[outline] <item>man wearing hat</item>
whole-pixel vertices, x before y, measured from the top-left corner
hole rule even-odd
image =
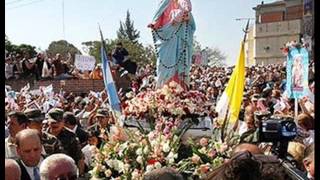
[[[48,117],[47,121],[49,122],[48,134],[49,133],[55,136],[60,140],[65,154],[66,154],[73,158],[77,164],[81,160],[82,156],[81,148],[79,142],[76,137],[76,135],[65,128],[63,116],[64,112],[62,109],[58,108],[52,108],[48,113]]]
[[[47,156],[52,154],[57,153],[63,152],[63,148],[60,141],[54,136],[42,130],[42,123],[45,118],[45,115],[38,109],[33,109],[26,109],[24,112],[27,117],[28,117],[29,121],[26,126],[30,129],[34,129],[38,131],[40,135],[41,140],[41,144],[42,144],[44,149],[43,150],[42,154]]]
[[[88,137],[88,133],[80,127],[79,128],[77,120],[76,118],[72,112],[65,112],[63,115],[63,117],[66,128],[75,134],[79,140],[82,148],[83,147],[87,144]]]
[[[8,114],[8,120],[7,122],[10,135],[5,140],[5,158],[17,159],[18,157],[17,150],[16,152],[15,138],[17,133],[25,129],[26,129],[26,125],[28,121],[28,119],[24,113],[22,112],[13,111]]]
[[[89,130],[93,130],[100,131],[102,130],[106,132],[110,132],[110,128],[112,121],[112,116],[108,110],[106,109],[98,109],[95,117],[96,121],[92,126],[88,127]]]

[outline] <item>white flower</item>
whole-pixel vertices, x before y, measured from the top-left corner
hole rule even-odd
[[[164,150],[162,151],[166,153],[169,152],[171,148],[170,149],[169,142],[168,142],[164,144],[162,149]]]
[[[162,167],[161,163],[157,162],[156,161],[155,165],[154,165],[156,169],[160,169]]]
[[[145,154],[148,154],[149,152],[149,147],[147,146],[145,146],[143,150],[144,155]]]
[[[108,169],[104,172],[106,176],[106,177],[110,177],[112,175],[112,171],[109,169]]]
[[[111,158],[111,160],[107,160],[106,162],[107,164],[110,168],[114,168],[114,162]]]
[[[123,172],[124,170],[124,163],[123,162],[119,160],[115,160],[114,163],[115,161],[115,165],[114,169],[119,172]]]
[[[130,164],[124,164],[124,171],[125,173],[129,172],[130,168]]]
[[[143,164],[143,160],[142,156],[138,156],[136,159],[136,160],[139,164]]]
[[[154,169],[154,165],[148,165],[146,168],[146,173],[150,172]]]
[[[142,148],[138,148],[136,151],[136,154],[140,156],[141,154],[142,156]]]
[[[139,174],[138,170],[135,169],[132,173],[132,179],[134,180],[138,180],[140,178],[140,174]]]

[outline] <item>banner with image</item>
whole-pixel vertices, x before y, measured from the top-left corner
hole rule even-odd
[[[297,98],[297,99],[301,98],[305,95],[306,95],[308,87],[308,80],[309,64],[309,60],[308,51],[304,48],[296,49],[298,48],[291,48],[289,51],[287,58],[287,82],[286,89],[290,98]]]

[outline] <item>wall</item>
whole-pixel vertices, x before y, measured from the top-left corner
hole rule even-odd
[[[272,23],[256,24],[255,39],[255,59],[257,64],[282,63],[285,59],[285,57],[280,50],[284,45],[286,43],[294,40],[299,41],[300,35],[302,32],[302,20],[292,20],[290,21],[274,22]]]
[[[11,86],[12,89],[16,91],[20,91],[20,89],[24,87],[29,81],[30,87],[30,89],[37,89],[41,86],[49,86],[51,83],[53,86],[54,92],[59,92],[60,89],[62,84],[65,84],[64,89],[67,92],[72,92],[76,94],[86,93],[90,92],[90,90],[97,92],[97,91],[101,91],[103,90],[105,86],[104,85],[103,80],[83,80],[73,79],[71,80],[48,80],[38,81],[18,80],[14,80],[6,81],[5,84]],[[115,79],[118,88],[122,88],[124,89],[128,87],[130,83],[131,82],[126,79]]]

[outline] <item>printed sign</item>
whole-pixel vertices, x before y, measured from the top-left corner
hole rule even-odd
[[[90,71],[94,69],[96,61],[94,57],[92,56],[75,55],[75,62],[74,66],[75,65],[77,69],[84,71],[84,70],[88,70]]]

